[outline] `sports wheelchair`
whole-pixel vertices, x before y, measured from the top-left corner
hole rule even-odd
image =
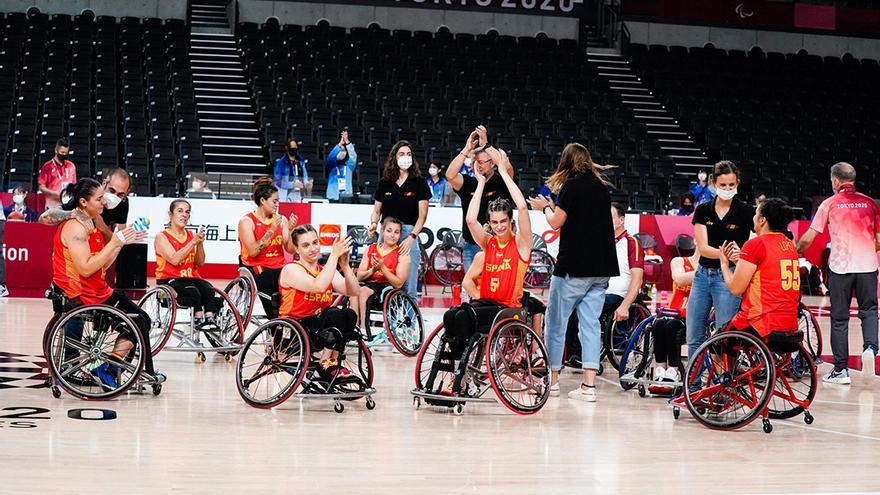
[[[602,375],[605,367],[603,362],[606,357],[611,366],[619,372],[621,359],[638,325],[650,315],[650,311],[646,304],[651,302],[641,295],[630,305],[627,319],[620,321],[616,321],[613,316],[618,304],[605,304],[599,317],[601,332],[600,368],[596,373]],[[566,332],[566,340],[563,363],[567,366],[577,369],[581,368],[581,348],[578,333],[576,312],[573,312],[569,320]]]
[[[636,327],[620,361],[619,376],[619,382],[623,390],[630,390],[638,385],[638,393],[640,397],[645,397],[652,388],[662,387],[664,389],[671,388],[670,392],[681,388],[681,381],[676,382],[668,381],[657,381],[653,375],[654,348],[653,331],[655,324],[662,319],[670,318],[683,319],[680,311],[672,309],[660,308],[652,315],[640,322]],[[680,377],[684,377],[685,369],[681,363],[678,367]]]
[[[263,323],[245,342],[236,366],[236,384],[240,395],[247,404],[259,408],[274,408],[290,398],[333,400],[335,412],[342,413],[345,407],[342,401],[351,401],[364,398],[366,407],[371,410],[375,408],[373,381],[374,373],[371,353],[360,336],[354,341],[348,343],[338,356],[339,366],[348,369],[351,374],[345,378],[338,373],[328,376],[319,370],[319,359],[315,354],[326,340],[322,335],[311,335],[298,321],[288,318],[276,318]],[[331,333],[335,339],[343,339],[342,333],[334,328],[325,330]],[[272,296],[273,305],[278,306],[279,293]]]
[[[367,304],[368,314],[366,320],[366,328],[359,329],[367,346],[371,348],[388,343],[401,354],[408,357],[415,357],[421,348],[424,338],[424,323],[417,303],[403,290],[388,286],[380,293],[375,293],[369,297]],[[349,296],[339,295],[334,302],[332,306],[348,307],[350,301]]]
[[[733,430],[746,426],[761,415],[764,433],[771,433],[773,429],[770,419],[790,418],[803,413],[805,424],[812,424],[814,420],[808,409],[815,396],[818,386],[816,365],[803,342],[804,336],[801,331],[773,331],[766,337],[760,337],[753,331],[725,330],[710,337],[699,348],[688,364],[683,386],[686,390],[672,402],[674,418],[679,419],[682,403],[698,421],[709,428],[724,430]]]
[[[525,415],[537,413],[547,402],[550,392],[550,380],[549,357],[544,343],[529,326],[526,307],[518,308],[505,308],[498,313],[489,328],[479,328],[470,338],[461,357],[453,355],[451,343],[446,337],[442,323],[435,328],[426,341],[418,357],[415,372],[415,389],[411,391],[417,410],[423,401],[429,405],[452,408],[455,415],[461,415],[467,402],[495,402],[495,398],[485,397],[488,390],[492,388],[498,401],[515,413]],[[451,380],[452,386],[451,394],[445,391]],[[459,361],[458,369],[454,365],[457,357]],[[524,304],[528,297],[527,293],[522,300]]]
[[[144,369],[144,351],[146,347],[144,338],[131,316],[112,306],[101,304],[74,306],[59,288],[52,286],[45,295],[53,304],[54,315],[47,325],[43,338],[43,352],[47,362],[50,376],[45,383],[55,398],[61,398],[61,388],[79,399],[92,400],[108,400],[120,396],[134,387],[134,392],[141,393],[150,385],[153,395],[160,395],[165,377],[159,373],[149,374]],[[116,342],[121,337],[135,344],[121,361],[111,359],[111,353]],[[101,381],[95,373],[95,369],[105,365],[111,366],[117,386],[113,388]]]
[[[222,354],[227,362],[231,362],[240,350],[244,337],[244,321],[228,292],[214,288],[215,296],[221,300],[221,305],[215,316],[216,324],[200,328],[195,328],[194,309],[180,305],[176,292],[172,287],[165,285],[158,285],[146,293],[136,304],[150,316],[152,325],[150,332],[152,355],[158,354],[161,350],[196,353],[196,362],[203,364],[206,360],[205,352],[214,352]],[[178,309],[184,309],[188,312],[184,318],[178,319]]]

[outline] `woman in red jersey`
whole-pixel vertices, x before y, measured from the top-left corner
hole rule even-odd
[[[502,309],[509,307],[520,307],[523,293],[523,281],[531,259],[532,234],[527,204],[521,192],[509,174],[508,167],[500,165],[508,160],[505,153],[488,147],[487,152],[495,163],[499,164],[498,170],[517,208],[518,222],[514,222],[510,202],[503,198],[489,202],[488,219],[493,235],[489,235],[477,219],[486,179],[476,170],[477,187],[467,211],[466,222],[475,241],[482,249],[475,257],[463,280],[463,287],[472,298],[471,302],[450,308],[444,315],[444,326],[446,337],[452,341],[452,351],[455,356],[461,356],[470,337],[478,330],[485,329]]]
[[[191,205],[184,198],[171,201],[169,212],[170,219],[169,227],[156,236],[154,243],[156,255],[156,274],[157,284],[167,285],[173,288],[177,295],[177,302],[184,306],[194,308],[195,327],[199,328],[206,324],[214,324],[213,318],[220,307],[220,302],[217,298],[212,285],[201,277],[198,268],[203,266],[205,262],[204,242],[205,238],[204,230],[194,233],[186,229],[191,216]]]
[[[296,224],[295,216],[291,215],[290,221],[277,213],[279,201],[278,191],[271,177],[263,177],[255,181],[253,188],[253,201],[258,206],[256,210],[243,216],[238,225],[238,235],[241,249],[240,260],[241,264],[253,272],[256,282],[258,291],[270,296],[278,291],[278,277],[285,264],[284,252],[294,253],[294,249],[290,239],[290,223]],[[271,301],[260,298],[267,316],[274,317],[275,313]]]
[[[279,316],[297,320],[308,332],[312,349],[322,349],[319,361],[320,370],[330,376],[347,376],[350,372],[338,363],[337,358],[347,342],[358,336],[356,312],[349,308],[331,307],[334,291],[351,296],[357,295],[360,289],[357,278],[349,265],[351,238],[340,238],[335,241],[326,265],[322,266],[318,263],[321,247],[316,230],[310,225],[303,225],[292,230],[291,241],[300,260],[287,264],[282,270],[278,284],[281,295]]]
[[[752,330],[762,337],[766,337],[773,331],[798,331],[798,308],[800,297],[799,255],[794,244],[785,233],[789,224],[794,218],[791,207],[779,198],[769,198],[759,205],[753,219],[757,236],[745,243],[740,251],[735,273],[730,270],[727,262],[736,249],[734,243],[724,243],[721,248],[722,271],[726,285],[734,295],[744,294],[739,311],[730,322],[728,328],[738,330]]]
[[[150,349],[149,334],[151,323],[149,316],[134,303],[122,291],[115,291],[106,283],[105,271],[116,259],[122,246],[140,241],[144,238],[146,232],[137,232],[130,227],[117,231],[107,242],[94,223],[104,209],[104,190],[100,183],[90,178],[84,178],[68,188],[66,192],[71,199],[64,209],[73,209],[72,218],[61,223],[55,233],[53,244],[53,284],[62,290],[73,306],[88,304],[104,304],[116,307],[125,313],[131,315],[143,337],[146,348],[142,354],[145,361],[145,371],[163,381],[165,377],[154,371]],[[108,388],[113,389],[117,387],[114,367],[106,362],[90,372]],[[110,357],[121,362],[134,346],[133,341],[121,336],[115,343]]]
[[[407,279],[410,269],[410,255],[409,251],[400,250],[398,245],[403,227],[402,222],[394,217],[385,217],[382,221],[382,242],[370,245],[362,259],[358,269],[357,277],[360,282],[366,282],[360,289],[359,297],[352,298],[353,307],[358,311],[360,328],[365,328],[367,313],[367,300],[374,294],[380,294],[388,287],[401,288]]]

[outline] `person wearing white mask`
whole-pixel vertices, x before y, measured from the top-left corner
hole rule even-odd
[[[8,294],[8,290],[6,286],[6,273],[5,254],[0,250],[0,297],[6,297]],[[4,235],[6,222],[6,218],[4,214],[4,208],[2,208],[2,203],[0,203],[0,245],[4,245]]]
[[[326,198],[329,200],[338,201],[341,195],[351,195],[353,192],[352,175],[357,163],[357,155],[354,145],[350,142],[347,130],[343,130],[340,135],[340,141],[327,155],[325,162],[325,169],[327,176],[327,183]]]
[[[740,179],[739,170],[734,163],[725,160],[716,163],[710,182],[714,185],[717,195],[713,200],[697,205],[692,219],[697,247],[700,254],[699,265],[695,273],[687,305],[686,316],[688,355],[693,356],[696,350],[706,340],[706,328],[710,312],[713,306],[715,310],[715,328],[723,329],[739,309],[741,297],[733,295],[725,284],[720,265],[721,254],[720,247],[727,242],[733,246],[729,260],[732,270],[739,259],[739,249],[753,235],[755,208],[736,198]]]
[[[432,195],[430,202],[442,206],[446,205],[446,187],[447,181],[443,177],[439,175],[440,169],[438,165],[434,162],[430,162],[428,170],[429,176],[427,179],[427,184],[431,191]]]
[[[383,172],[383,176],[378,185],[374,198],[374,206],[368,231],[371,237],[376,230],[378,224],[384,217],[395,217],[404,223],[401,234],[400,251],[410,253],[410,270],[404,288],[411,297],[418,300],[418,287],[419,265],[421,260],[418,237],[426,221],[431,193],[427,183],[421,176],[418,162],[414,159],[412,148],[408,141],[398,141],[390,151]]]
[[[693,194],[695,198],[694,205],[696,205],[710,201],[714,198],[715,194],[712,184],[709,182],[707,171],[702,169],[698,171],[697,178],[699,180],[691,182],[689,192]]]
[[[33,209],[29,208],[26,202],[29,190],[27,186],[20,184],[13,189],[13,203],[3,208],[3,215],[9,221],[35,222],[39,216]]]

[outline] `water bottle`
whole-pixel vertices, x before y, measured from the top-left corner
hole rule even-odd
[[[454,284],[452,287],[453,306],[457,306],[461,305],[461,286],[458,284]]]
[[[656,305],[658,303],[657,294],[657,289],[656,284],[652,284],[652,285],[650,293],[650,298],[652,302]]]
[[[137,231],[148,231],[151,221],[147,218],[142,216],[135,220],[133,224],[132,223],[132,228]]]

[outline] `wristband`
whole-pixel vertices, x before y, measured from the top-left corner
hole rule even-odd
[[[417,239],[417,235],[416,234],[411,232],[409,235],[409,237],[414,238],[412,239]]]
[[[125,243],[126,240],[124,235],[122,231],[116,231],[115,234],[118,239],[122,242]]]
[[[551,211],[553,211],[551,207],[549,206],[551,205],[544,205],[546,206],[542,208],[542,213],[546,213],[546,209],[549,208],[551,208]]]

